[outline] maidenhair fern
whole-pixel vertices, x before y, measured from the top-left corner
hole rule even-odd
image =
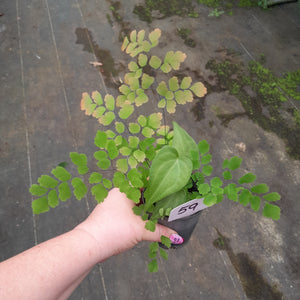
[[[32,202],[34,213],[44,212],[59,204],[59,199],[64,202],[71,197],[72,193],[80,201],[88,192],[87,182],[90,186],[90,190],[98,203],[104,200],[111,186],[119,187],[129,198],[138,204],[140,197],[140,188],[144,186],[149,175],[150,162],[154,159],[157,151],[167,144],[180,145],[179,141],[173,140],[173,133],[168,126],[162,124],[162,113],[152,113],[147,116],[139,115],[136,120],[127,121],[136,108],[153,99],[148,93],[153,90],[155,83],[154,76],[148,75],[160,71],[167,73],[180,68],[180,64],[185,60],[186,55],[180,51],[170,51],[162,58],[149,52],[158,45],[161,32],[158,28],[148,35],[148,40],[145,39],[145,31],[133,32],[125,39],[120,49],[136,60],[129,62],[128,67],[129,72],[124,75],[124,82],[119,88],[120,94],[116,98],[112,95],[107,94],[103,96],[98,91],[94,91],[91,96],[87,93],[82,93],[81,108],[85,114],[96,118],[103,127],[109,126],[109,130],[98,130],[95,137],[94,142],[98,149],[93,155],[100,170],[106,170],[113,167],[116,171],[111,182],[100,173],[93,172],[85,181],[83,176],[89,172],[86,155],[74,152],[70,153],[70,159],[77,168],[79,177],[74,177],[65,169],[59,166],[52,170],[53,177],[43,174],[38,180],[38,184],[34,184],[29,191],[34,195],[40,197]],[[206,196],[206,205],[215,204],[225,194],[230,200],[237,201],[244,205],[250,204],[254,210],[258,210],[261,200],[251,194],[253,193],[263,194],[263,200],[270,202],[280,200],[278,193],[265,194],[269,191],[266,185],[257,185],[248,190],[238,187],[233,182],[221,189],[223,182],[216,178],[209,183],[198,184],[199,196]],[[154,99],[160,108],[164,108],[169,113],[174,113],[177,105],[193,101],[194,97],[203,97],[206,93],[206,89],[201,82],[192,83],[192,77],[186,76],[180,79],[173,75],[167,82],[162,81],[157,84],[155,90],[159,96],[159,100]],[[201,141],[194,151],[193,169],[199,169],[201,164],[201,176],[211,176],[213,169],[210,164],[212,157],[208,152],[209,146],[206,141]],[[242,159],[234,157],[223,162],[223,180],[232,180],[232,172],[239,167]],[[278,218],[278,209],[271,208],[269,204],[265,206],[263,214],[274,219]],[[240,185],[253,182],[257,177],[249,172],[238,180]],[[193,150],[193,142],[183,145],[180,151]],[[153,68],[150,73],[148,67]],[[201,155],[199,159],[198,148]],[[166,212],[169,207],[164,207]]]
[[[209,144],[204,140],[197,144],[177,123],[173,123],[174,131],[163,122],[163,113],[174,113],[177,107],[193,101],[195,97],[203,97],[207,91],[201,82],[193,83],[191,76],[179,77],[171,75],[168,80],[156,82],[158,72],[164,75],[180,69],[181,64],[186,59],[186,55],[180,51],[168,51],[164,57],[159,57],[151,51],[158,45],[161,32],[158,28],[149,34],[146,40],[144,30],[131,32],[130,36],[125,38],[121,49],[133,59],[128,64],[129,72],[125,74],[124,81],[119,88],[119,95],[115,96],[109,94],[103,95],[97,91],[82,94],[81,107],[85,114],[96,118],[101,125],[101,130],[97,131],[94,141],[96,149],[90,161],[95,159],[99,170],[95,172],[89,172],[87,156],[82,153],[70,152],[71,162],[76,166],[78,175],[71,174],[62,166],[55,167],[51,172],[52,176],[42,175],[30,189],[31,194],[37,197],[31,204],[35,214],[43,213],[57,206],[60,201],[67,201],[73,194],[79,201],[90,192],[98,203],[103,201],[112,187],[116,187],[135,203],[140,204],[142,186],[147,188],[145,192],[146,203],[134,207],[134,212],[142,217],[148,230],[154,231],[159,218],[169,215],[173,208],[194,198],[204,198],[204,203],[208,206],[221,202],[226,194],[228,199],[249,206],[256,212],[264,202],[263,215],[278,221],[281,209],[271,203],[280,199],[279,193],[270,193],[267,184],[252,185],[257,177],[250,172],[235,180],[234,171],[240,167],[242,159],[238,157],[223,160],[223,170],[217,170],[222,176],[213,176],[212,156],[209,152]],[[166,260],[167,254],[163,249],[159,249],[156,242],[150,245],[150,258],[149,271],[157,271],[157,261],[155,257],[159,253]],[[152,112],[147,115],[140,114],[135,118],[133,113],[148,101],[153,101],[161,112]],[[112,178],[104,178],[102,170],[111,170]],[[162,242],[166,247],[170,247],[170,240],[162,236]]]

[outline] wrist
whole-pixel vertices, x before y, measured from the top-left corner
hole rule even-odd
[[[109,241],[106,237],[105,231],[101,229],[101,227],[97,225],[95,225],[87,219],[74,228],[73,231],[85,241],[89,248],[89,253],[94,257],[95,261],[95,263],[99,263],[104,261],[105,260],[110,256],[111,256],[110,251],[110,246]]]

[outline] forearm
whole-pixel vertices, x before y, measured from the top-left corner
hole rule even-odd
[[[0,299],[57,299],[68,290],[73,290],[80,281],[96,263],[105,259],[99,252],[99,246],[94,238],[84,231],[76,228],[74,230],[36,246],[0,264]]]
[[[140,217],[133,214],[132,209],[134,203],[117,189],[112,189],[105,201],[96,207],[88,218],[74,229],[67,233],[36,246],[0,264],[0,299],[28,299],[32,300],[37,299],[67,299],[72,292],[94,265],[112,256],[131,248],[141,240],[160,241],[161,235],[170,236],[176,232],[158,224],[154,233],[145,229],[145,223]]]
[[[87,272],[80,276],[80,277],[70,284],[70,286],[61,294],[57,300],[64,300],[69,298],[74,291],[80,284],[83,280],[89,273],[92,270],[88,270]]]

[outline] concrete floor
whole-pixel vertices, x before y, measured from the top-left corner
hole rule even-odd
[[[31,197],[28,190],[41,174],[48,174],[59,162],[67,161],[70,150],[91,154],[95,151],[93,141],[98,125],[94,119],[86,117],[80,110],[81,93],[97,90],[117,94],[117,86],[112,78],[122,76],[128,58],[120,52],[119,33],[127,29],[151,30],[159,26],[163,34],[160,50],[181,50],[187,54],[187,59],[183,66],[184,71],[214,85],[214,75],[204,67],[211,58],[226,58],[226,49],[234,50],[238,55],[235,59],[245,63],[258,58],[260,53],[264,53],[267,59],[266,66],[278,75],[300,69],[300,11],[296,3],[287,4],[265,11],[257,8],[247,9],[236,9],[233,16],[223,15],[219,18],[208,18],[210,8],[195,5],[200,17],[194,19],[175,16],[162,19],[154,19],[150,25],[140,20],[132,11],[137,1],[132,0],[120,5],[119,12],[123,19],[123,23],[118,23],[111,14],[111,1],[97,0],[22,0],[2,0],[0,6],[0,76],[1,80],[0,125],[0,260],[6,259],[38,243],[71,229],[88,215],[88,211],[96,204],[91,198],[80,201],[72,199],[46,214],[33,217],[31,209]],[[261,214],[227,201],[204,211],[188,245],[178,250],[169,251],[169,262],[160,262],[159,273],[149,274],[146,269],[148,243],[141,243],[133,249],[96,266],[69,299],[205,299],[300,299],[299,255],[300,243],[299,212],[300,163],[287,154],[285,141],[273,132],[267,132],[244,115],[234,118],[225,128],[215,112],[216,105],[225,113],[243,112],[243,108],[239,101],[224,90],[213,89],[206,98],[203,107],[192,104],[177,111],[172,118],[189,130],[196,140],[206,138],[211,144],[216,163],[227,157],[238,155],[244,159],[243,172],[250,171],[258,175],[258,180],[266,182],[274,190],[283,195],[280,204],[282,215],[278,222],[263,218]],[[191,27],[191,36],[196,42],[196,48],[187,47],[176,33],[176,27]],[[104,65],[101,73],[88,63],[99,59]],[[226,245],[226,250],[218,249],[215,242],[221,234]],[[235,145],[242,142],[246,145],[246,152],[241,152]],[[107,13],[111,16],[112,24],[107,21]],[[292,102],[298,109],[300,104]],[[203,118],[199,118],[201,108]],[[88,45],[88,30],[90,41]]]

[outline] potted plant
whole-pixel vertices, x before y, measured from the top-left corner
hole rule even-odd
[[[87,115],[95,117],[103,127],[97,131],[94,141],[96,148],[92,158],[99,168],[99,172],[89,172],[87,155],[74,152],[70,153],[70,159],[77,168],[79,176],[75,176],[62,166],[57,166],[51,172],[53,176],[43,175],[38,179],[38,183],[31,186],[30,193],[37,197],[32,203],[33,212],[37,214],[45,212],[71,197],[72,193],[80,201],[89,191],[98,203],[104,200],[113,186],[118,188],[137,204],[132,210],[145,221],[147,230],[154,231],[156,222],[167,224],[170,214],[175,213],[177,218],[185,216],[176,223],[189,224],[189,228],[173,228],[185,236],[187,241],[198,219],[200,206],[207,207],[221,202],[225,196],[229,199],[240,203],[245,206],[249,204],[256,212],[264,201],[263,215],[276,220],[280,218],[280,208],[269,202],[280,200],[279,193],[270,193],[267,184],[259,184],[248,188],[246,184],[252,184],[256,178],[254,174],[248,173],[234,181],[233,171],[240,167],[242,159],[236,156],[229,159],[225,159],[222,166],[223,170],[222,174],[213,175],[212,157],[209,153],[209,145],[204,139],[198,143],[182,128],[175,122],[170,126],[163,124],[164,114],[175,112],[177,105],[183,105],[205,95],[207,91],[201,82],[192,83],[192,78],[188,76],[174,76],[170,77],[170,73],[178,70],[187,56],[180,51],[168,51],[163,59],[154,54],[153,50],[158,44],[162,32],[158,29],[154,29],[145,40],[145,31],[132,31],[129,37],[125,38],[121,48],[134,59],[128,63],[129,72],[124,75],[124,82],[119,87],[120,94],[116,97],[107,93],[104,97],[96,91],[91,94],[83,93],[80,107]],[[156,243],[151,243],[149,257],[153,259],[148,265],[151,272],[158,270],[156,256],[158,252],[166,259],[168,254]],[[135,111],[151,100],[155,102],[161,111],[135,117]],[[113,168],[111,178],[105,178],[100,171]],[[172,245],[168,238],[162,236],[162,244],[168,248]]]

